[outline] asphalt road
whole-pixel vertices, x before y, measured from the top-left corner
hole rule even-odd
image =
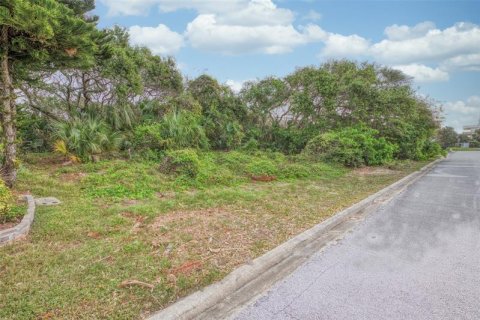
[[[237,315],[236,320],[255,319],[421,319],[480,319],[480,152],[456,152],[389,202],[383,205],[361,222],[341,240],[315,255],[292,274],[276,284],[264,295]]]

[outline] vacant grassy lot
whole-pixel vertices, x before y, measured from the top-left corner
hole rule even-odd
[[[390,167],[350,170],[320,163],[308,164],[288,160],[277,155],[248,156],[244,154],[206,153],[201,156],[202,166],[199,176],[190,182],[183,176],[165,175],[159,172],[157,163],[112,160],[91,164],[64,166],[62,160],[48,155],[26,157],[20,173],[18,192],[28,192],[36,196],[56,196],[63,202],[59,207],[38,207],[33,229],[26,240],[0,248],[0,319],[137,319],[162,308],[180,297],[221,278],[237,266],[262,254],[280,243],[424,165],[412,162],[400,163]],[[277,180],[268,182],[252,181],[252,175],[259,171],[272,170]]]

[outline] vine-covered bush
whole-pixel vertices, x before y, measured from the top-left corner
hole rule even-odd
[[[346,166],[356,167],[364,165],[380,165],[392,161],[397,146],[388,142],[382,137],[378,138],[378,131],[364,126],[359,126],[355,127],[349,127],[321,134],[315,137],[308,142],[304,150],[305,154],[318,160],[323,160],[333,162],[340,163]]]
[[[167,152],[160,166],[160,171],[166,174],[170,174],[174,173],[180,175],[192,178],[196,178],[200,170],[200,161],[198,156],[195,150],[191,149],[184,149],[180,150],[171,150]]]

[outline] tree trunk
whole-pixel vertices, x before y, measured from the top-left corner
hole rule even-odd
[[[16,166],[16,134],[15,117],[16,113],[14,95],[10,71],[10,67],[8,59],[8,27],[3,25],[1,32],[1,39],[2,51],[0,65],[1,73],[2,95],[1,100],[3,133],[4,139],[4,159],[2,169],[1,168],[2,177],[8,187],[13,187],[15,182],[17,173]]]

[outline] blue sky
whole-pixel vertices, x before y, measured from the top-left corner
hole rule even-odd
[[[445,125],[453,126],[460,132],[463,125],[477,122],[480,117],[480,1],[385,1],[243,0],[97,0],[96,14],[100,16],[100,27],[109,27],[116,24],[129,28],[132,43],[149,47],[156,54],[173,56],[184,74],[191,78],[207,72],[237,90],[243,81],[258,79],[271,75],[282,76],[294,71],[296,67],[319,64],[330,59],[347,58],[362,61],[373,61],[399,69],[413,77],[420,94],[427,95],[441,103],[444,109]]]

